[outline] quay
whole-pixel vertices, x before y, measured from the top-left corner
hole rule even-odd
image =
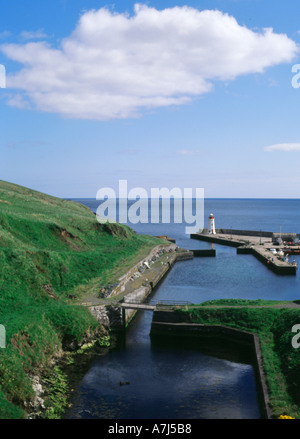
[[[144,258],[121,277],[116,285],[107,297],[99,297],[99,294],[90,296],[81,304],[87,307],[94,316],[103,326],[116,332],[120,331],[123,332],[139,310],[154,311],[157,306],[149,303],[144,303],[149,301],[153,292],[171,269],[176,262],[181,261],[186,261],[194,258],[194,253],[195,252],[177,247],[171,238],[165,237],[167,243],[157,246]]]
[[[278,274],[287,275],[295,275],[297,271],[297,265],[292,263],[287,260],[287,256],[300,254],[300,245],[294,245],[295,239],[299,237],[298,235],[289,233],[279,235],[278,233],[255,231],[249,231],[225,229],[215,229],[213,233],[209,233],[208,229],[204,229],[201,233],[190,234],[190,238],[233,247],[237,248],[237,254],[251,254],[272,270]],[[281,250],[283,254],[278,255]]]

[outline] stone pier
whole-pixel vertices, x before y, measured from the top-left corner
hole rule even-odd
[[[263,263],[270,269],[278,274],[285,275],[295,275],[297,272],[297,265],[294,265],[288,261],[286,257],[280,257],[272,252],[271,249],[275,249],[277,251],[282,250],[285,256],[288,255],[299,252],[300,246],[296,245],[291,246],[274,244],[273,239],[273,234],[270,232],[246,231],[217,229],[215,234],[207,234],[206,232],[198,233],[190,235],[191,239],[201,240],[237,248],[237,254],[251,254]]]

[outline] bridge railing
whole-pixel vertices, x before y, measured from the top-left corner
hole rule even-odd
[[[155,300],[153,299],[149,300],[145,300],[141,302],[132,298],[131,300],[119,301],[113,301],[109,302],[109,306],[110,305],[118,307],[118,306],[121,307],[123,303],[127,305],[149,305],[156,306],[156,308],[168,308],[180,306],[188,306],[193,305],[193,303],[189,301],[173,300],[165,300],[161,299]]]
[[[156,307],[159,308],[169,307],[184,306],[188,306],[193,304],[193,303],[188,301],[170,300],[158,300],[156,303]]]

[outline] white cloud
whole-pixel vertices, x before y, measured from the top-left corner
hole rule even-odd
[[[292,151],[300,151],[300,143],[284,143],[280,144],[276,144],[265,147],[264,150],[268,152],[279,151],[289,152]]]
[[[34,40],[43,39],[47,38],[47,34],[44,33],[43,30],[38,30],[36,31],[25,31],[21,32],[21,38],[24,40]]]
[[[8,94],[8,98],[7,103],[11,106],[20,109],[28,109],[26,110],[32,109],[30,102],[23,97],[20,93],[16,93],[15,95]]]
[[[276,34],[271,28],[256,32],[238,24],[234,17],[215,10],[200,11],[190,7],[176,7],[160,10],[137,4],[133,15],[114,13],[104,8],[84,13],[72,34],[63,40],[58,48],[54,48],[44,41],[2,45],[1,48],[8,58],[23,64],[23,68],[18,72],[7,77],[7,87],[23,92],[39,111],[56,113],[73,118],[107,120],[105,119],[137,117],[143,110],[173,105],[181,105],[200,95],[211,91],[215,80],[228,81],[245,74],[264,72],[266,68],[289,61],[299,52],[296,43],[283,34]]]

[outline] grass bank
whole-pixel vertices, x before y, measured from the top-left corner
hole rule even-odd
[[[43,375],[50,367],[54,370],[56,357],[61,357],[66,350],[76,350],[87,341],[108,336],[88,310],[78,304],[78,299],[91,291],[95,292],[103,284],[114,282],[132,265],[147,254],[151,248],[163,241],[150,237],[137,235],[129,227],[117,224],[99,224],[90,209],[78,203],[53,197],[48,195],[6,182],[0,180],[0,324],[4,326],[6,331],[6,347],[0,350],[0,419],[27,417],[28,411],[32,410],[37,395],[32,379]],[[59,388],[66,389],[64,377],[55,369]],[[51,411],[50,405],[47,410],[52,415],[60,410]],[[53,376],[48,378],[53,384],[56,380]]]
[[[300,418],[300,351],[292,346],[292,338],[296,335],[292,331],[292,327],[300,323],[300,308],[294,306],[294,302],[281,301],[245,300],[224,299],[206,302],[196,306],[187,307],[176,311],[185,315],[184,320],[192,323],[224,325],[231,327],[256,333],[259,337],[262,354],[263,366],[266,377],[272,412],[276,418],[282,415],[286,415],[296,418]]]

